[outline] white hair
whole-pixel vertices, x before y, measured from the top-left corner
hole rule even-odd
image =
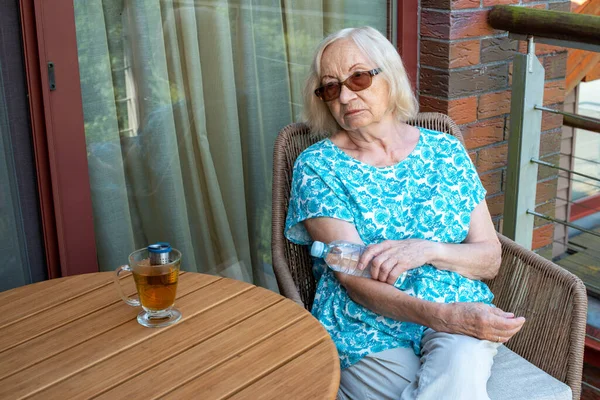
[[[378,31],[371,27],[364,27],[343,29],[328,36],[318,45],[303,92],[304,104],[303,119],[314,133],[327,136],[342,129],[330,112],[326,104],[314,94],[314,90],[321,86],[321,59],[326,48],[333,43],[341,39],[351,38],[364,55],[374,63],[381,71],[380,76],[387,81],[389,88],[389,102],[392,109],[392,114],[400,121],[404,122],[416,116],[418,109],[418,103],[413,92],[406,72],[400,56],[392,44]]]

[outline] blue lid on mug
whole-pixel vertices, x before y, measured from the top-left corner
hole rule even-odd
[[[149,245],[147,249],[150,253],[154,253],[158,254],[167,253],[171,252],[172,248],[169,243],[165,242],[157,242],[157,243]]]

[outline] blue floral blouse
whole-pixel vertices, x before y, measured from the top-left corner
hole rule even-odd
[[[285,231],[286,237],[295,243],[309,245],[312,241],[301,221],[317,217],[330,217],[353,223],[364,243],[368,245],[384,241],[417,238],[446,243],[462,243],[468,234],[471,212],[485,197],[485,190],[469,157],[461,143],[448,134],[420,128],[420,137],[417,145],[411,154],[396,165],[385,167],[375,167],[356,160],[337,147],[331,140],[325,139],[307,148],[297,159],[294,168],[290,202]],[[352,300],[321,259],[315,261],[313,270],[318,282],[312,313],[322,323],[336,344],[342,368],[347,368],[369,354],[399,347],[412,347],[416,354],[420,354],[420,340],[425,327],[413,323],[398,321],[376,314]],[[426,300],[438,302],[492,302],[493,294],[483,282],[466,278],[455,272],[439,270],[429,265],[408,271],[405,279],[399,279],[394,286],[410,295]]]

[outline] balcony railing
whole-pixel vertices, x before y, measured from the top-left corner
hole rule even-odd
[[[544,68],[535,55],[535,42],[591,51],[600,52],[600,17],[596,16],[535,9],[515,6],[495,6],[489,14],[489,23],[494,28],[508,31],[511,38],[527,41],[527,54],[517,54],[514,59],[510,125],[509,149],[505,200],[503,233],[527,248],[531,248],[535,216],[577,229],[600,237],[600,233],[585,228],[535,211],[536,188],[538,164],[566,172],[570,175],[579,175],[600,182],[598,178],[539,160],[539,155],[542,113],[557,113],[564,116],[564,125],[600,133],[600,120],[589,117],[543,107],[544,81]]]

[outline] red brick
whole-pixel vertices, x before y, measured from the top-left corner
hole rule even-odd
[[[450,16],[450,39],[457,39],[491,35],[501,33],[500,31],[493,29],[487,20],[489,10],[479,10],[477,11],[452,12]]]
[[[486,198],[486,200],[490,214],[493,218],[498,217],[503,215],[504,207],[504,194],[500,194],[498,195],[490,196]]]
[[[420,61],[421,65],[442,68],[448,68],[449,62],[450,43],[446,41],[437,41],[422,39],[420,47]]]
[[[494,37],[481,40],[481,62],[484,63],[502,61],[510,60],[516,53],[518,46],[518,41],[512,39],[508,37]]]
[[[563,80],[554,81],[546,82],[544,86],[544,99],[543,101],[544,105],[559,103],[563,103],[565,98],[565,81]]]
[[[487,148],[482,149],[478,151],[477,170],[481,173],[492,170],[504,167],[506,166],[507,160],[508,145],[506,143],[495,146]]]
[[[451,118],[458,124],[464,124],[472,122],[476,120],[476,111],[477,97],[468,97],[459,99],[451,100],[449,102],[447,114]]]
[[[563,123],[563,116],[559,114],[555,114],[546,112],[543,112],[542,117],[542,126],[541,128],[542,132],[562,127]]]
[[[539,206],[535,207],[535,211],[541,214],[550,216],[551,217],[555,217],[556,205],[555,201],[550,201]],[[548,220],[542,219],[544,218],[534,217],[534,227],[537,227],[548,224]]]
[[[450,0],[421,0],[420,6],[423,8],[430,8],[437,9],[450,10]]]
[[[470,96],[479,93],[495,91],[507,88],[508,78],[508,65],[504,63],[492,65],[479,65],[471,68],[459,69],[453,69],[449,70],[448,96],[453,98]]]
[[[540,157],[551,154],[559,152],[561,144],[562,138],[562,131],[555,131],[541,134],[540,143]]]
[[[541,55],[568,51],[568,48],[546,44],[537,43],[536,46],[536,55]]]
[[[422,66],[419,71],[420,93],[426,95],[431,95],[439,97],[449,97],[449,70],[439,70],[428,68]]]
[[[499,117],[475,122],[464,127],[463,130],[463,135],[465,139],[465,145],[467,149],[474,149],[503,141],[504,131],[504,117]]]
[[[465,67],[479,64],[480,60],[480,40],[473,40],[471,41],[464,41],[451,43],[449,51],[449,67],[454,68]]]
[[[557,178],[559,170],[555,168],[550,167],[542,165],[538,165],[538,170],[537,179],[538,181],[545,180],[552,178]],[[542,161],[557,165],[560,163],[560,154],[553,154],[553,155],[541,157]]]
[[[430,37],[444,39],[449,39],[450,33],[450,13],[428,10],[422,10],[421,15],[421,35],[425,37]]]
[[[568,50],[568,48],[539,43],[535,43],[535,52],[537,56],[560,52],[564,52]],[[527,41],[519,41],[519,53],[527,53]]]
[[[477,161],[478,155],[477,157],[477,152],[473,151],[468,153],[471,160],[474,165],[477,165]]]
[[[503,171],[496,171],[494,172],[481,174],[480,178],[482,183],[487,192],[488,196],[495,194],[500,192],[502,188],[503,175]]]
[[[564,53],[559,53],[548,55],[543,58],[542,62],[545,72],[545,80],[560,78],[565,78],[566,74],[567,58],[568,52],[562,52]]]
[[[419,102],[420,106],[419,110],[422,112],[439,112],[444,114],[448,114],[448,100],[444,99],[440,99],[428,96],[421,95],[419,98]]]
[[[420,96],[420,112],[439,112],[447,115],[460,125],[476,121],[476,106],[477,98],[475,97],[462,98],[453,100],[442,99],[426,96]]]
[[[479,8],[480,6],[480,1],[478,0],[452,0],[451,3],[451,7],[453,10],[464,9],[475,8]]]
[[[554,235],[554,224],[549,224],[534,229],[533,234],[532,249],[536,250],[549,245],[552,244]]]
[[[477,115],[478,119],[482,119],[500,115],[510,113],[511,97],[511,92],[509,89],[504,91],[484,94],[479,97],[479,102]]]
[[[490,6],[500,5],[509,4],[515,4],[519,3],[519,0],[483,0],[483,6],[487,7]]]
[[[461,9],[480,8],[480,0],[421,0],[420,5],[422,8],[426,8],[442,10],[456,10]]]
[[[556,198],[557,188],[557,179],[553,179],[542,182],[538,182],[536,186],[536,197],[535,204],[540,204],[552,200]]]

